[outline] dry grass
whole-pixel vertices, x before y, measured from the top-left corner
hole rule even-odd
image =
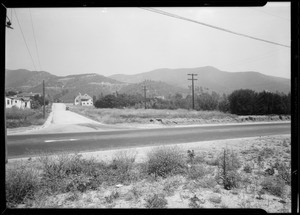
[[[200,145],[188,145],[184,148],[180,147],[159,147],[145,155],[146,159],[136,162],[139,155],[136,150],[132,151],[128,150],[112,154],[112,159],[105,161],[94,159],[89,159],[76,155],[56,155],[52,157],[46,157],[26,162],[19,166],[7,165],[7,190],[10,189],[10,194],[7,198],[9,202],[9,207],[23,207],[52,208],[96,208],[167,208],[187,208],[261,208],[269,212],[275,212],[290,211],[291,202],[290,185],[288,173],[290,169],[290,157],[286,161],[288,154],[281,149],[290,147],[290,138],[286,136],[277,136],[214,142],[209,145],[204,143]],[[239,186],[228,190],[224,189],[223,183],[218,176],[220,162],[216,165],[207,165],[207,159],[218,160],[222,159],[223,146],[229,148],[235,152],[233,160],[238,159],[242,165],[234,166],[235,171],[239,174]],[[154,176],[148,172],[150,158],[156,158],[155,166],[164,174]],[[174,172],[170,173],[168,165],[172,167],[183,164],[187,167],[186,171]],[[194,150],[195,155],[191,163],[187,149]],[[265,170],[269,168],[275,168],[274,175],[269,175]],[[16,192],[15,186],[24,187],[26,192]],[[244,172],[245,167],[249,164],[252,168],[252,172]],[[258,165],[258,152],[261,152],[262,162]],[[172,162],[174,157],[179,157],[180,162]],[[33,185],[40,189],[36,190],[29,189]],[[32,172],[28,166],[36,170]],[[158,168],[161,164],[165,168]],[[217,144],[220,148],[214,148]],[[279,165],[285,161],[285,165]],[[167,160],[171,162],[161,162]]]
[[[43,110],[42,108],[36,109],[20,109],[16,107],[10,108],[6,108],[5,112],[6,116],[6,127],[9,128],[27,127],[33,125],[43,125],[47,119],[48,116],[51,111],[51,107],[47,105],[46,110],[46,116],[44,120],[43,115]]]
[[[291,118],[288,116],[281,117],[275,116],[239,116],[232,114],[222,112],[218,111],[200,111],[181,109],[174,110],[160,109],[136,109],[132,108],[118,109],[114,108],[112,109],[108,108],[98,109],[94,107],[85,107],[79,106],[69,105],[71,111],[72,111],[102,123],[111,124],[159,124],[166,125],[189,124],[198,124],[221,123],[250,122],[263,121],[273,121],[288,120]]]

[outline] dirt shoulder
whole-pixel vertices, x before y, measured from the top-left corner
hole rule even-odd
[[[282,163],[290,163],[291,159],[290,154],[291,147],[290,142],[290,135],[278,135],[272,136],[197,142],[182,144],[176,144],[167,147],[179,147],[185,155],[187,150],[194,150],[196,157],[201,160],[199,165],[204,167],[204,173],[196,172],[198,179],[192,179],[183,175],[176,175],[154,180],[150,178],[136,181],[129,184],[101,185],[95,190],[87,190],[83,192],[75,191],[46,195],[35,200],[16,206],[22,208],[26,207],[41,208],[144,208],[149,204],[149,200],[155,193],[165,199],[167,208],[256,208],[260,208],[272,213],[281,212],[290,212],[291,206],[291,189],[289,185],[285,185],[278,189],[282,192],[281,196],[266,192],[258,194],[264,183],[271,183],[271,178],[278,177],[277,169],[274,176],[266,174],[265,170],[269,168],[277,162]],[[241,187],[227,190],[216,182],[215,174],[218,169],[215,163],[216,158],[224,148],[232,149],[237,155],[242,165],[239,171]],[[83,159],[89,159],[93,158],[97,161],[111,162],[114,157],[123,153],[131,154],[136,156],[135,163],[143,163],[147,161],[147,153],[157,147],[141,147],[136,148],[117,150],[112,150],[84,153],[80,153]],[[10,159],[7,165],[7,170],[14,168],[20,161],[25,166],[36,169],[40,169],[40,163],[34,158],[29,159]],[[263,155],[263,165],[259,167],[256,161],[258,154]],[[246,165],[250,165],[252,170],[245,172]]]

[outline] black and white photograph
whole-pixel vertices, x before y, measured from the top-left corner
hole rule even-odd
[[[5,101],[4,105],[5,153],[5,187],[6,207],[11,209],[72,208],[86,209],[123,208],[250,209],[261,209],[269,213],[292,213],[291,161],[291,6],[291,2],[269,2],[263,6],[229,7],[40,7],[10,7],[2,3],[6,10],[5,35]]]

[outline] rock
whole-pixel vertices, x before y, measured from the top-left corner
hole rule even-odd
[[[121,184],[117,184],[116,187],[119,188],[124,186]]]

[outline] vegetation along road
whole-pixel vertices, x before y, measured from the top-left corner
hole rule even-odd
[[[264,123],[262,124],[251,124],[229,125],[183,127],[151,129],[138,129],[91,132],[68,133],[46,134],[33,134],[8,136],[8,158],[17,158],[35,156],[45,152],[57,152],[61,151],[68,152],[76,152],[104,150],[119,148],[127,148],[141,146],[159,145],[179,143],[225,139],[250,137],[259,136],[264,136],[284,134],[291,134],[291,127],[290,123]]]

